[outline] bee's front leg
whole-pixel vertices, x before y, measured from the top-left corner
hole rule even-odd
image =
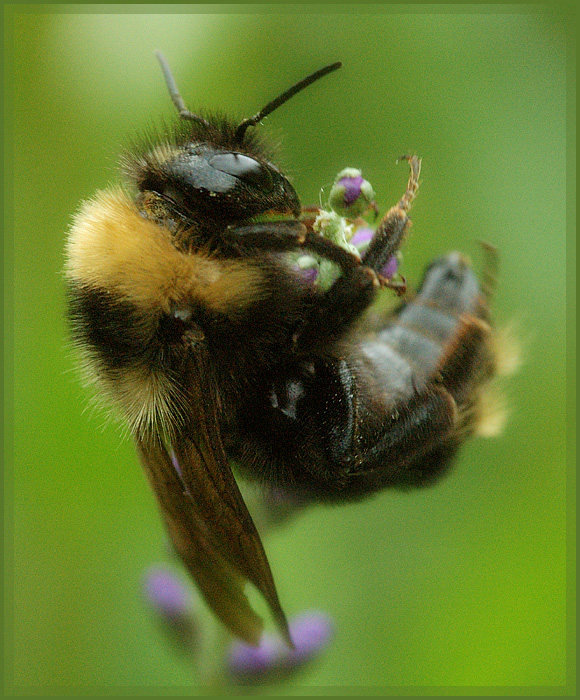
[[[241,253],[251,255],[257,251],[276,252],[286,252],[301,248],[317,254],[333,262],[343,270],[347,271],[360,266],[360,260],[351,252],[337,245],[330,240],[314,232],[301,221],[292,219],[276,221],[241,225],[228,227],[222,235],[223,241]]]
[[[405,157],[409,163],[411,171],[406,191],[400,201],[388,211],[378,226],[361,265],[346,269],[325,294],[324,299],[294,338],[294,349],[299,353],[315,349],[318,345],[338,340],[348,331],[374,300],[379,289],[384,286],[392,287],[399,294],[404,291],[405,286],[400,287],[383,278],[381,272],[391,257],[399,248],[410,223],[408,212],[418,189],[421,160],[415,156]]]
[[[410,224],[408,213],[419,186],[419,178],[421,166],[421,160],[416,156],[405,156],[398,160],[406,159],[409,163],[410,169],[410,175],[406,191],[400,201],[387,212],[377,228],[370,245],[363,259],[363,265],[371,268],[378,275],[399,247]]]

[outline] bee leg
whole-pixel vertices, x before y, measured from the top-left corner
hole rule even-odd
[[[381,276],[381,271],[400,245],[410,222],[408,212],[418,189],[421,160],[415,156],[404,156],[410,166],[410,175],[406,191],[398,203],[388,211],[378,227],[367,251],[360,265],[347,270],[328,290],[323,301],[300,331],[299,336],[295,337],[294,348],[296,352],[306,351],[321,343],[340,338],[353,324],[374,300],[379,288],[386,286],[394,289],[397,294],[403,294],[406,289],[406,284],[392,283]]]
[[[379,278],[369,267],[359,266],[348,271],[336,280],[321,300],[320,304],[312,310],[311,314],[293,338],[293,350],[299,354],[311,352],[321,345],[330,343],[343,337],[362,314],[374,300],[381,286]]]
[[[302,248],[315,253],[333,262],[346,271],[360,266],[360,259],[347,250],[311,230],[303,222],[296,220],[287,220],[232,227],[227,228],[222,238],[239,252],[248,253],[258,250],[263,250],[269,252],[283,252]]]
[[[356,468],[348,467],[343,477],[350,491],[360,495],[390,486],[402,487],[419,486],[428,483],[441,473],[453,455],[457,444],[454,438],[454,431],[457,421],[458,411],[456,403],[448,391],[443,386],[431,385],[395,411],[385,420],[380,438],[361,454],[348,456],[345,464],[357,464]]]
[[[293,351],[298,352],[310,349],[319,342],[323,342],[342,335],[345,331],[372,302],[381,286],[380,277],[371,268],[361,265],[360,259],[348,251],[307,228],[302,222],[295,220],[259,223],[244,226],[228,227],[223,236],[224,241],[240,254],[251,254],[257,250],[263,250],[269,252],[281,252],[293,250],[300,247],[318,254],[335,263],[343,269],[343,274],[322,297],[321,302],[295,334],[293,338]]]
[[[499,271],[499,256],[496,247],[485,241],[480,241],[480,245],[482,246],[485,256],[484,266],[482,276],[481,287],[487,301],[490,301],[496,288]]]
[[[398,203],[387,212],[378,226],[368,249],[363,258],[363,265],[369,267],[378,275],[400,246],[410,222],[408,215],[411,205],[418,189],[421,161],[417,156],[404,157],[409,163],[411,172],[406,191]]]
[[[455,433],[458,417],[457,403],[444,386],[432,383],[400,403],[388,406],[371,405],[366,401],[365,378],[343,361],[318,363],[313,379],[305,384],[292,416],[284,415],[274,416],[277,410],[271,410],[267,420],[259,416],[250,417],[256,422],[255,430],[270,434],[285,434],[284,429],[293,431],[282,441],[274,458],[281,469],[278,476],[283,487],[305,488],[307,497],[329,502],[355,499],[387,487],[409,487],[426,485],[443,473],[459,445]],[[306,445],[299,461],[295,461],[293,452],[296,442]],[[286,454],[286,445],[290,445],[290,453]]]
[[[390,486],[410,487],[430,484],[445,471],[459,445],[478,426],[481,390],[494,373],[494,358],[490,340],[492,329],[486,320],[487,306],[480,285],[466,258],[458,253],[451,253],[432,262],[415,297],[398,309],[376,335],[368,338],[343,359],[343,355],[316,363],[314,375],[297,407],[296,414],[299,418],[298,434],[305,435],[314,455],[308,467],[317,483],[316,492],[321,499],[340,500],[348,493],[356,497]],[[330,317],[326,329],[334,333]],[[302,339],[315,337],[312,331]]]

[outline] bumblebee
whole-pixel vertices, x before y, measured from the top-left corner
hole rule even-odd
[[[126,186],[102,191],[81,206],[68,236],[66,272],[72,337],[80,351],[85,376],[126,419],[174,547],[213,611],[234,635],[257,645],[263,624],[243,593],[248,581],[263,594],[282,633],[290,643],[287,624],[261,540],[231,470],[234,463],[243,476],[314,502],[342,502],[362,498],[385,488],[425,486],[443,475],[467,435],[489,431],[491,384],[498,370],[487,283],[480,283],[466,258],[455,251],[431,262],[416,293],[405,300],[373,330],[364,329],[361,320],[383,287],[390,286],[380,272],[401,244],[409,225],[409,209],[418,187],[420,159],[409,158],[411,174],[404,196],[383,217],[362,259],[314,231],[288,178],[275,164],[269,148],[255,128],[261,120],[307,86],[341,66],[336,62],[297,83],[241,124],[223,116],[193,114],[185,107],[165,58],[157,54],[180,119],[171,131],[137,147],[122,158]],[[335,264],[341,272],[327,290],[312,284],[287,263],[288,252],[310,252]]]

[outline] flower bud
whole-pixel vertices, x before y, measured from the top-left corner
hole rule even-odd
[[[145,600],[173,645],[182,653],[191,654],[197,646],[197,627],[192,608],[192,603],[189,591],[171,570],[162,566],[152,567],[145,575],[143,587]]]
[[[341,216],[351,219],[358,217],[369,207],[373,201],[375,196],[374,190],[368,181],[363,178],[360,170],[352,168],[346,168],[337,175],[329,197],[329,204],[332,210]]]
[[[287,663],[291,667],[296,668],[318,657],[328,645],[333,635],[333,625],[329,616],[319,611],[307,611],[296,617],[290,623],[290,635],[295,648],[289,652]]]

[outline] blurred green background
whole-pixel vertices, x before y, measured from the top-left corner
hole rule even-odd
[[[123,692],[152,685],[160,692],[191,692],[196,680],[165,646],[140,601],[142,571],[163,557],[163,538],[158,514],[130,443],[107,417],[88,409],[87,395],[75,378],[64,319],[63,250],[66,229],[79,202],[116,179],[116,153],[134,132],[175,115],[152,50],[165,51],[189,108],[218,108],[247,117],[293,82],[326,63],[341,59],[345,67],[293,100],[266,121],[304,203],[317,203],[320,188],[345,166],[359,167],[373,184],[383,211],[401,196],[408,171],[394,162],[401,153],[414,152],[423,156],[422,186],[413,211],[414,226],[405,251],[405,276],[413,284],[431,257],[457,247],[481,262],[477,239],[488,239],[500,249],[502,271],[495,309],[498,323],[519,320],[525,365],[507,385],[513,414],[501,439],[469,441],[449,478],[432,489],[406,494],[384,492],[362,504],[311,510],[265,542],[283,602],[290,615],[311,607],[327,610],[336,620],[337,636],[321,662],[280,693],[300,693],[303,686],[372,686],[390,692],[428,693],[431,686],[458,693],[463,686],[562,687],[566,682],[566,334],[566,16],[554,11],[463,10],[448,5],[443,13],[417,5],[404,15],[384,6],[158,6],[123,6],[114,15],[110,4],[105,14],[72,6],[19,8],[7,18],[8,75],[12,77],[14,197],[14,381],[13,581],[14,685],[19,692]]]

